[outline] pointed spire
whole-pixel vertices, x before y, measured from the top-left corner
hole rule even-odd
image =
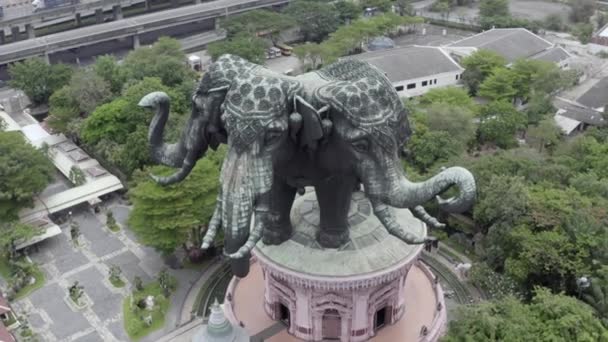
[[[232,330],[232,326],[225,316],[224,312],[216,297],[211,307],[211,312],[208,321],[207,331],[210,336],[216,336],[229,334]]]

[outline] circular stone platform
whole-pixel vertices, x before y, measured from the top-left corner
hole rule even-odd
[[[418,263],[418,254],[422,251],[423,245],[409,245],[390,235],[373,214],[369,201],[360,193],[354,194],[349,214],[350,232],[350,241],[340,249],[324,249],[315,240],[319,222],[319,211],[314,192],[309,192],[295,200],[291,215],[294,231],[292,238],[280,245],[267,246],[260,241],[253,252],[254,260],[250,275],[243,279],[233,278],[226,294],[226,316],[237,325],[242,321],[251,336],[261,333],[267,337],[272,336],[263,330],[256,329],[250,330],[244,318],[253,315],[253,322],[279,321],[286,325],[288,334],[307,341],[337,340],[344,341],[366,341],[399,322],[407,309],[405,305],[413,305],[416,319],[405,323],[408,328],[407,338],[398,341],[435,340],[443,329],[446,320],[441,288],[430,271]],[[395,215],[402,228],[418,236],[426,235],[426,226],[405,209],[395,210]],[[391,338],[402,336],[403,329],[392,330]],[[260,317],[260,311],[263,307],[268,317]],[[416,276],[408,277],[411,268]],[[416,335],[422,338],[410,339]]]
[[[317,200],[314,192],[308,192],[295,200],[291,216],[291,221],[294,227],[294,233],[291,239],[279,245],[266,245],[260,242],[254,252],[255,256],[261,259],[265,259],[282,267],[296,272],[323,277],[331,276],[331,281],[335,282],[337,277],[358,277],[364,274],[379,272],[385,273],[388,268],[398,267],[415,258],[422,249],[422,245],[408,245],[388,233],[386,229],[373,214],[370,202],[361,192],[354,193],[349,213],[350,235],[350,242],[339,249],[323,249],[317,242],[315,237],[319,229],[319,210]],[[394,213],[402,228],[417,236],[426,236],[426,226],[406,209],[395,209]]]

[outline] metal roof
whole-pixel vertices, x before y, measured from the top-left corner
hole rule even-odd
[[[591,108],[586,107],[581,105],[581,104],[557,97],[553,100],[553,104],[556,108],[564,110],[559,115],[563,116],[591,125],[598,126],[602,126],[606,124],[603,118],[602,113]]]
[[[577,99],[577,102],[588,107],[595,109],[600,109],[608,104],[608,77],[605,77],[598,82],[586,92]]]
[[[521,58],[528,58],[555,46],[546,40],[523,28],[509,28],[505,29],[492,29],[447,45],[450,47],[474,47],[480,49],[485,49],[493,51],[504,57],[509,62],[513,62]]]
[[[557,46],[546,50],[529,58],[533,59],[551,62],[557,63],[567,59],[571,57],[571,56],[564,48]]]
[[[448,72],[458,72],[463,70],[460,66],[439,47],[432,47],[412,46],[365,53],[346,57],[368,62],[385,72],[391,82],[398,82],[418,78],[427,77]]]

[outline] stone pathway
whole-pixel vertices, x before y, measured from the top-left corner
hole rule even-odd
[[[144,282],[153,281],[160,270],[165,267],[160,255],[153,249],[139,245],[130,230],[124,228],[115,233],[110,231],[105,224],[106,213],[94,214],[89,209],[74,209],[72,218],[79,223],[81,233],[80,246],[76,247],[71,242],[68,223],[61,225],[64,234],[46,240],[39,244],[39,250],[30,254],[31,259],[37,263],[46,276],[45,286],[13,304],[19,313],[26,315],[31,327],[44,342],[65,341],[91,342],[98,341],[129,341],[123,326],[122,304],[125,297],[130,294],[132,281],[135,276],[141,277]],[[168,270],[178,280],[178,288],[171,298],[171,306],[167,314],[165,327],[141,340],[143,341],[157,341],[160,337],[175,329],[185,300],[189,290],[200,277],[200,271],[190,269]],[[70,306],[67,289],[74,281],[78,281],[83,287],[89,303],[86,308],[78,310]],[[108,279],[108,268],[112,263],[121,267],[126,286],[119,289],[112,286]],[[125,227],[130,208],[115,202],[109,206],[120,226]]]

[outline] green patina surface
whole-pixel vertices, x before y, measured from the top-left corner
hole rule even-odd
[[[382,270],[397,264],[407,258],[419,253],[421,245],[408,245],[388,233],[382,224],[372,213],[369,201],[360,193],[354,193],[349,213],[350,235],[350,242],[339,249],[322,249],[315,238],[319,228],[319,210],[314,192],[309,192],[295,201],[291,216],[291,220],[294,225],[294,234],[291,239],[280,245],[266,245],[260,241],[257,245],[256,252],[289,269],[314,275],[338,277],[364,274]],[[395,209],[395,215],[402,228],[417,236],[426,236],[426,226],[419,220],[413,217],[408,209]]]

